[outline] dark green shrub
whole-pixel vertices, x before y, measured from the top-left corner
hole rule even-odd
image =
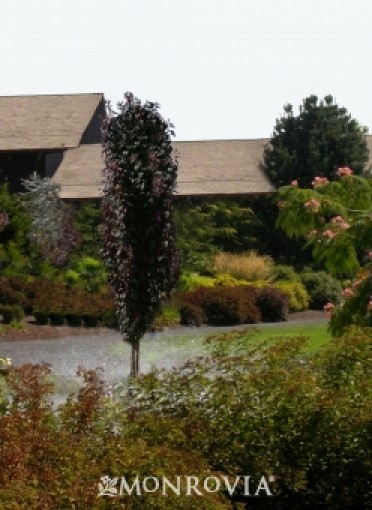
[[[180,324],[187,326],[195,326],[200,327],[205,320],[205,316],[203,310],[200,306],[192,304],[193,303],[188,303],[180,307],[179,311],[180,315]]]
[[[260,310],[262,321],[267,322],[285,321],[288,317],[289,303],[288,295],[284,292],[273,288],[260,288],[257,293],[256,304]]]
[[[305,272],[301,274],[301,281],[305,286],[310,298],[310,309],[322,310],[325,304],[329,302],[336,304],[340,303],[342,287],[339,281],[324,271],[320,271],[318,272]]]
[[[278,281],[282,280],[289,281],[298,281],[300,278],[292,266],[281,264],[277,264],[279,265],[274,265],[272,272],[272,275],[273,281]]]

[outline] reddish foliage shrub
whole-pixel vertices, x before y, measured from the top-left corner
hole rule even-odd
[[[208,323],[212,325],[230,325],[248,323],[255,323],[260,321],[260,311],[256,305],[255,300],[256,295],[255,290],[249,287],[228,287],[224,288],[214,288],[210,295],[208,300],[205,304],[205,311]]]
[[[265,322],[272,322],[286,320],[288,316],[289,304],[289,299],[286,293],[276,289],[272,288],[262,288],[258,289],[256,303],[260,310],[262,319]]]
[[[99,372],[80,369],[78,373],[83,377],[85,383],[76,398],[71,397],[58,413],[54,413],[48,400],[52,387],[46,378],[51,374],[48,365],[27,365],[11,371],[7,379],[13,398],[6,415],[0,416],[0,508],[12,510],[89,509],[93,510],[113,508],[133,509],[150,508],[181,510],[196,508],[203,510],[226,509],[222,496],[214,494],[203,497],[170,494],[165,498],[160,494],[124,494],[119,498],[98,497],[98,483],[102,476],[126,476],[129,482],[137,475],[142,479],[148,475],[174,477],[174,473],[185,476],[191,473],[204,478],[210,474],[209,466],[200,453],[191,449],[178,421],[144,413],[137,417],[133,412],[129,417],[121,408],[119,415],[114,417],[113,408],[107,408],[103,384]],[[113,432],[112,419],[117,425],[117,431]]]
[[[47,315],[62,315],[67,318],[69,323],[77,321],[81,323],[83,316],[88,324],[99,321],[104,325],[111,327],[116,325],[115,320],[115,305],[113,295],[110,289],[101,290],[96,292],[90,292],[78,287],[73,288],[65,285],[59,281],[53,281],[44,279],[36,279],[24,285],[29,304],[35,316],[39,316],[40,312]]]
[[[205,316],[202,307],[191,303],[186,303],[185,305],[181,306],[179,311],[180,313],[180,324],[188,326],[196,326],[200,327],[205,321]]]
[[[207,323],[213,325],[229,325],[247,323],[257,323],[260,319],[260,312],[256,304],[256,290],[252,287],[244,286],[238,287],[223,287],[205,288],[201,287],[187,293],[178,293],[177,298],[184,306],[187,305],[196,311],[199,307],[203,312]]]

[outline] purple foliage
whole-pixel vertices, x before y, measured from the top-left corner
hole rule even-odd
[[[137,343],[150,326],[162,302],[173,287],[178,277],[178,255],[175,245],[175,236],[172,218],[172,196],[175,189],[178,163],[171,146],[172,125],[161,117],[156,103],[147,102],[143,104],[130,93],[126,93],[124,101],[119,103],[117,113],[110,110],[103,126],[103,151],[105,162],[102,205],[104,221],[101,229],[104,246],[104,258],[108,269],[109,281],[115,296],[120,328],[128,341],[133,344]]]

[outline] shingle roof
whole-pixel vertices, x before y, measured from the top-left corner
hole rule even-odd
[[[261,171],[260,166],[264,147],[268,140],[258,139],[260,140],[221,140],[207,141],[175,142],[173,145],[180,155],[178,178],[178,195],[233,195],[253,193],[265,193],[275,191],[265,174]]]
[[[214,141],[172,142],[173,147],[180,155],[176,195],[181,196],[226,195],[236,195],[252,193],[262,193],[273,192],[274,188],[259,167],[264,145],[268,140],[220,140]],[[102,177],[103,163],[100,145],[83,145],[79,147],[65,151],[64,158],[52,180],[61,186],[60,194],[61,198],[99,198],[99,184]]]
[[[0,96],[0,151],[38,150],[45,149],[45,150],[77,147],[87,126],[99,104],[103,99],[103,94],[97,93],[93,94],[47,95],[23,96]]]

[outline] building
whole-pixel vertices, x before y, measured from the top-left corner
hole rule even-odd
[[[9,183],[10,191],[15,192],[22,190],[21,181],[35,171],[59,184],[61,198],[75,200],[98,198],[103,166],[102,152],[100,141],[100,128],[105,112],[105,103],[103,94],[74,94],[70,95],[0,96],[0,181]],[[273,192],[273,188],[259,166],[266,140],[219,140],[215,141],[173,142],[173,146],[180,156],[177,193],[179,197],[190,196],[218,196],[255,194]]]
[[[104,165],[102,156],[100,127],[105,114],[105,101],[102,93],[88,94],[18,96],[0,97],[0,182],[8,181],[11,192],[22,191],[22,179],[27,178],[34,171],[51,179],[60,186],[60,197],[69,200],[99,199],[100,195],[100,184]],[[264,146],[269,142],[268,138],[258,140],[216,140],[173,142],[173,147],[180,155],[176,195],[180,197],[212,197],[257,195],[276,191],[260,167]],[[367,143],[372,155],[372,136],[366,136]]]
[[[21,179],[26,178],[34,171],[38,172],[41,176],[54,177],[61,163],[69,150],[100,143],[100,127],[105,114],[105,104],[103,94],[76,94],[72,95],[51,95],[17,96],[0,97],[0,181],[9,183],[10,191],[16,192],[22,189]]]

